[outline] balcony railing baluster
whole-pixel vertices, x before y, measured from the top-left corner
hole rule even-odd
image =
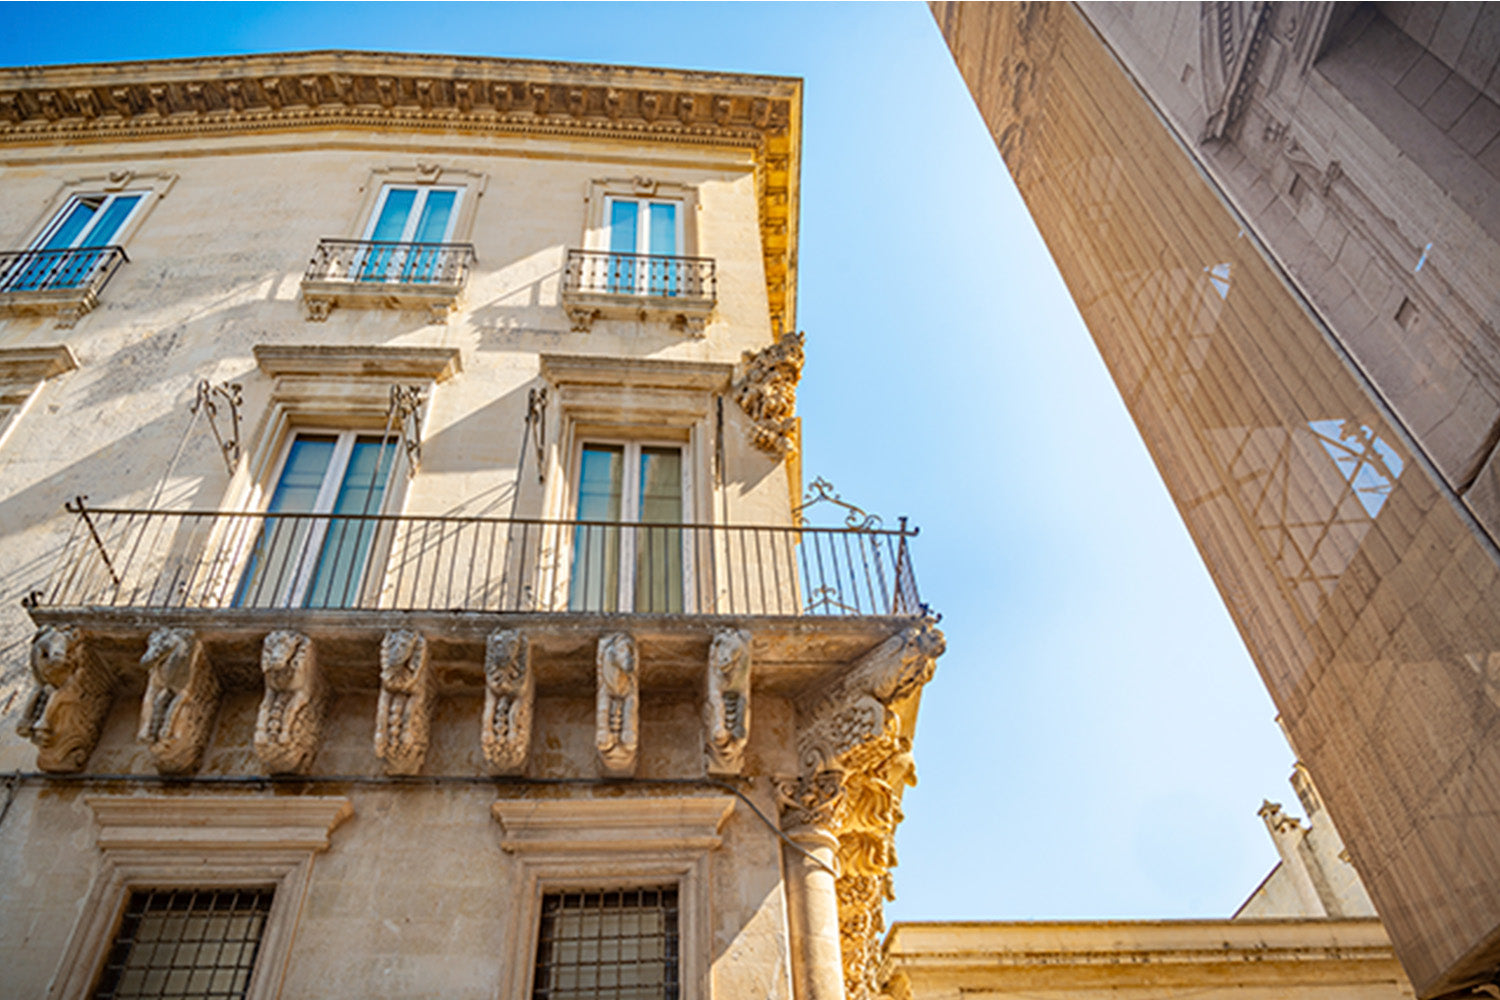
[[[716,265],[713,258],[623,253],[569,249],[565,268],[563,291],[575,293],[715,300],[717,289]]]
[[[0,293],[57,292],[98,293],[121,263],[129,261],[124,249],[118,246],[38,249],[14,251],[0,251]]]
[[[305,275],[306,281],[417,285],[458,286],[464,284],[476,255],[472,244],[401,242],[323,238],[319,242]]]

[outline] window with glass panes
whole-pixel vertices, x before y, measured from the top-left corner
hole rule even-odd
[[[684,606],[685,557],[683,533],[685,478],[682,447],[633,442],[615,443],[585,442],[580,450],[576,512],[569,603],[570,610],[680,613]]]
[[[140,889],[130,892],[121,920],[91,996],[96,1000],[135,1000],[139,998],[173,998],[177,1000],[209,1000],[213,998],[243,998],[248,990],[264,928],[271,909],[274,889]]]
[[[458,187],[385,185],[368,222],[364,239],[375,244],[366,250],[356,274],[364,281],[423,283],[431,281],[440,274],[441,245],[451,238],[463,190]]]
[[[606,204],[609,258],[607,274],[609,290],[617,293],[663,295],[678,294],[679,275],[668,258],[683,254],[681,202],[673,200],[642,199],[608,196]]]
[[[680,992],[678,918],[678,895],[675,887],[549,893],[543,897],[533,978],[532,1000],[678,1000]]]
[[[87,283],[104,256],[102,249],[113,244],[131,216],[146,201],[146,191],[103,194],[79,194],[71,196],[28,249],[37,253],[21,257],[0,279],[0,291],[27,291],[74,288]],[[90,252],[91,248],[100,248],[99,252]]]

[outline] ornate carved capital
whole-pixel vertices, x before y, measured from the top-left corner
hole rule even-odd
[[[902,817],[900,803],[905,787],[916,782],[911,752],[912,700],[935,672],[935,660],[945,649],[945,638],[932,619],[923,619],[874,648],[799,710],[798,752],[802,773],[795,779],[777,781],[784,828],[812,825],[829,829],[838,840],[836,882],[846,994],[849,1000],[868,1000],[879,995],[875,977],[884,901],[892,898],[890,869],[895,866],[894,833]]]
[[[381,686],[374,743],[375,754],[383,761],[386,774],[411,775],[420,771],[430,740],[430,723],[435,697],[433,672],[429,662],[427,641],[421,634],[409,629],[387,631],[382,641],[380,655]]]
[[[254,745],[264,767],[271,773],[304,773],[310,765],[318,747],[328,700],[327,684],[317,666],[313,643],[306,635],[292,630],[280,630],[269,633],[264,640],[261,665],[264,677],[265,691],[257,717]]]
[[[750,634],[742,630],[722,629],[715,633],[709,652],[703,706],[706,742],[707,767],[709,774],[740,774],[750,726],[751,667]]]
[[[202,644],[190,629],[160,628],[150,634],[141,664],[148,672],[146,691],[142,701],[138,740],[148,743],[157,771],[166,774],[188,773],[197,769],[211,732],[221,693],[221,684],[204,651]]]
[[[610,777],[630,777],[635,773],[639,743],[639,690],[637,653],[634,641],[627,633],[615,633],[599,639],[597,658],[596,744],[602,773]]]
[[[481,745],[489,771],[494,774],[518,774],[524,771],[530,746],[535,686],[535,679],[531,664],[531,651],[528,638],[517,630],[499,630],[487,637],[484,667],[486,687],[484,715],[481,731]]]
[[[771,345],[757,352],[743,352],[742,369],[732,388],[734,399],[754,423],[751,438],[755,447],[780,459],[795,448],[796,426],[796,389],[804,362],[804,333],[787,332]]]
[[[76,772],[83,768],[99,739],[101,726],[110,706],[115,688],[115,677],[99,663],[87,647],[81,631],[74,627],[44,626],[33,637],[30,660],[33,677],[37,687],[18,725],[18,732],[38,746],[37,768],[51,772]]]

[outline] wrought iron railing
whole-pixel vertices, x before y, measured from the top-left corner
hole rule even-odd
[[[475,517],[250,513],[91,508],[81,498],[67,506],[77,520],[47,586],[30,597],[32,606],[155,609],[238,608],[510,612],[576,612],[766,616],[873,616],[917,614],[921,607],[908,548],[916,530],[624,523]]]
[[[716,266],[713,258],[623,253],[569,249],[564,276],[563,292],[571,293],[641,296],[646,295],[713,302],[716,298]]]
[[[73,291],[97,294],[122,262],[128,262],[124,248],[117,246],[40,250],[0,251],[0,294],[7,293],[50,291]]]
[[[450,286],[460,286],[466,281],[471,265],[476,258],[473,245],[464,243],[398,242],[325,238],[320,240],[305,275],[305,280],[357,283]]]

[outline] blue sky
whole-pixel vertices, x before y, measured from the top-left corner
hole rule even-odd
[[[950,648],[924,698],[916,748],[920,784],[907,793],[891,919],[1228,916],[1276,861],[1256,810],[1263,796],[1286,801],[1292,755],[1273,724],[1274,710],[924,6],[902,4],[434,5],[0,5],[0,64],[18,65],[326,48],[397,50],[656,65],[794,75],[806,79],[799,310],[809,355],[799,398],[804,427],[806,478],[827,477],[846,498],[886,517],[907,514],[923,529],[914,552],[924,595],[943,615]]]

